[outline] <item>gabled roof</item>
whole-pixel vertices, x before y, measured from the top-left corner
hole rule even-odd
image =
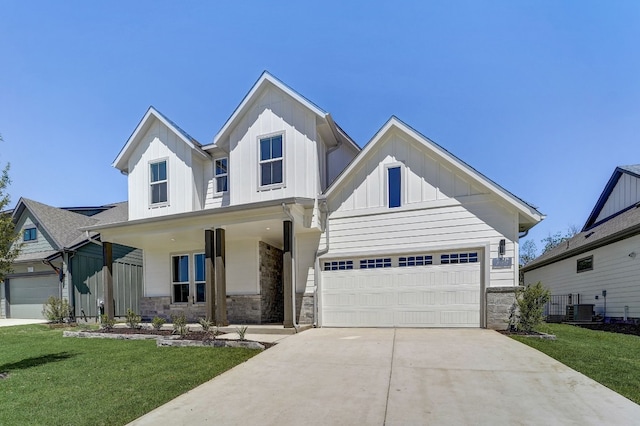
[[[619,180],[624,173],[640,179],[640,164],[637,165],[618,166],[614,171],[611,177],[605,187],[581,231],[585,231],[609,219],[608,217],[598,223],[596,221]],[[621,214],[618,212],[614,214]],[[631,206],[627,208],[634,207]]]
[[[112,166],[124,172],[128,172],[127,160],[135,148],[140,139],[146,132],[154,121],[158,120],[170,129],[186,144],[193,150],[201,156],[205,158],[210,157],[202,150],[202,146],[197,140],[191,136],[163,114],[152,106],[150,106],[112,164]]]
[[[535,259],[523,267],[521,271],[529,271],[594,249],[611,243],[640,233],[640,207],[633,206],[614,217],[595,226],[587,230],[584,230]]]
[[[476,182],[499,196],[510,205],[516,208],[522,218],[526,219],[525,223],[521,223],[521,231],[528,229],[544,219],[544,215],[537,210],[537,208],[521,199],[505,189],[439,145],[417,131],[393,115],[365,146],[362,150],[325,191],[325,196],[330,197],[366,159],[370,153],[374,151],[388,133],[396,129],[422,144],[427,150],[446,161]]]
[[[51,238],[53,246],[57,250],[63,249],[76,239],[81,232],[78,228],[97,223],[97,220],[86,216],[24,198],[20,198],[13,215],[15,223],[26,209],[30,212],[34,222]]]
[[[327,121],[327,123],[332,129],[336,138],[341,138],[351,144],[355,149],[360,150],[360,147],[341,129],[333,121],[330,114],[265,70],[239,104],[213,139],[211,144],[203,147],[205,150],[214,148],[218,146],[219,142],[223,140],[236,122],[244,115],[249,107],[258,97],[261,93],[262,89],[270,85],[280,90],[319,117]]]
[[[63,250],[77,247],[89,241],[85,231],[80,229],[95,225],[122,221],[126,221],[128,217],[128,210],[126,202],[100,206],[103,211],[91,217],[62,208],[57,208],[25,198],[20,198],[14,210],[12,216],[14,223],[18,221],[26,209],[40,230],[45,232],[50,238],[54,251],[20,255],[16,261],[23,261],[50,257]],[[93,237],[97,236],[94,232]]]

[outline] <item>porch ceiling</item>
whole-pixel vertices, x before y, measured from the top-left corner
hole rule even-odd
[[[136,223],[130,222],[100,230],[102,240],[148,250],[168,246],[172,250],[190,250],[204,247],[204,231],[207,229],[222,228],[226,230],[226,240],[259,239],[279,248],[283,246],[283,221],[290,219],[284,213],[281,207],[273,207],[249,213],[229,215],[212,214],[195,217],[174,217],[159,221]],[[294,214],[297,230],[302,226],[302,214]]]

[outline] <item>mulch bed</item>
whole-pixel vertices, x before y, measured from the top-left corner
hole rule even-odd
[[[113,328],[111,329],[100,329],[96,332],[111,334],[139,334],[150,335],[167,336],[176,335],[170,330],[159,330],[144,328],[137,329],[127,328]],[[184,335],[184,340],[195,340],[199,341],[213,339],[213,333],[205,333],[201,331],[190,331]],[[222,335],[227,333],[218,331],[216,335]]]
[[[633,335],[640,336],[640,325],[619,323],[602,323],[600,324],[574,324],[577,326],[588,329],[602,331]]]

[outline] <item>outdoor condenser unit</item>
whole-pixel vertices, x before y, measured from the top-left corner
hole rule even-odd
[[[594,304],[575,304],[574,307],[574,316],[573,321],[592,321],[594,310]]]

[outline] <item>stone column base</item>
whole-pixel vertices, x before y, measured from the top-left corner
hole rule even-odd
[[[512,287],[488,287],[486,290],[486,328],[496,330],[506,330],[508,327],[509,315],[509,311],[515,300],[515,291],[523,287],[510,286]]]

